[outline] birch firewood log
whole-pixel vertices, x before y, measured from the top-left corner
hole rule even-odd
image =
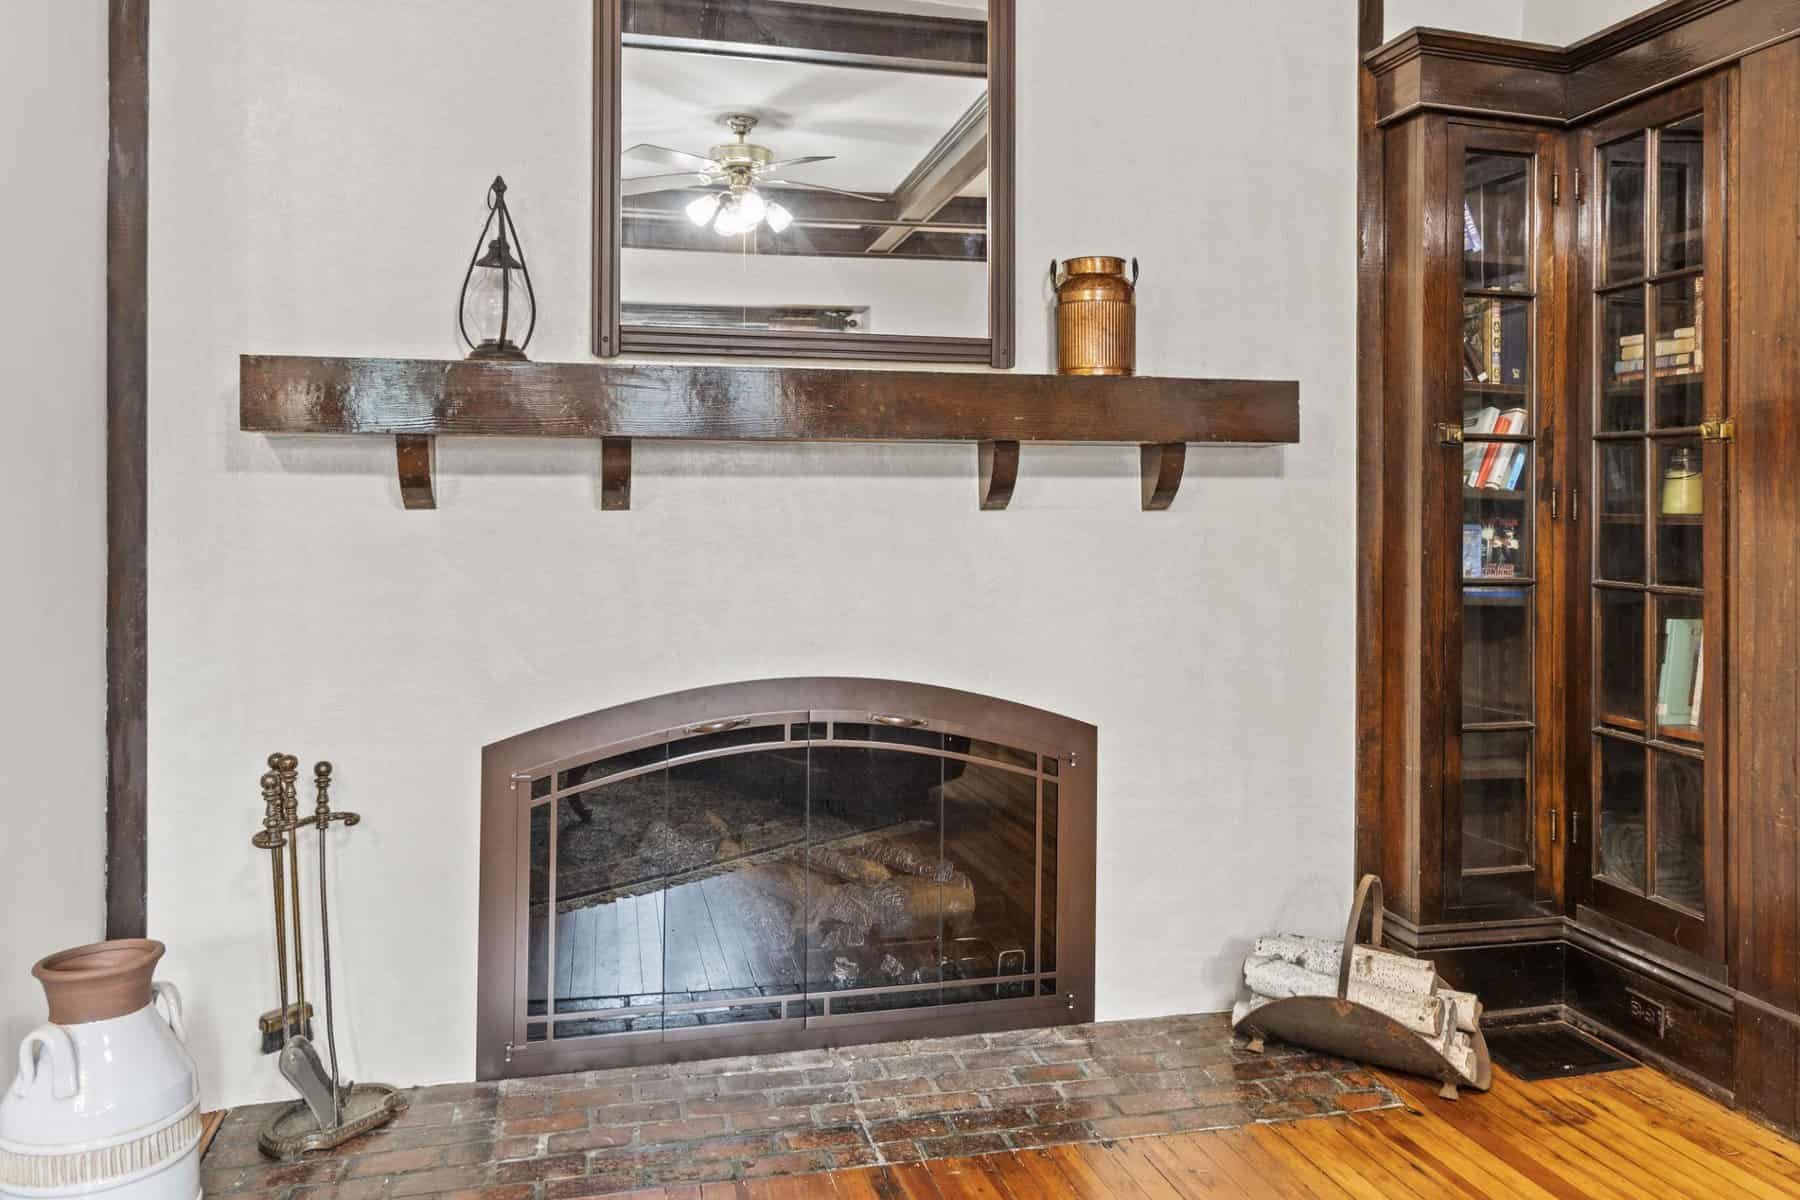
[[[1336,979],[1307,971],[1299,965],[1279,959],[1252,956],[1245,961],[1244,978],[1252,992],[1273,999],[1283,999],[1295,996],[1313,996],[1336,997]]]
[[[1257,938],[1252,954],[1257,957],[1272,958],[1303,966],[1308,954],[1328,953],[1335,956],[1341,948],[1342,942],[1292,933],[1278,933]]]
[[[1416,959],[1372,947],[1356,946],[1352,951],[1351,980],[1360,980],[1398,991],[1427,995],[1437,992],[1438,982],[1435,965],[1428,960]],[[1338,960],[1334,958],[1330,963],[1331,973],[1335,975],[1338,969]],[[1307,964],[1311,970],[1319,968]]]
[[[1481,1009],[1478,998],[1473,993],[1441,989],[1436,994],[1450,1003],[1453,1011],[1453,1024],[1456,1029],[1465,1033],[1474,1033],[1477,1029]]]
[[[1429,1039],[1439,1037],[1443,1032],[1447,1006],[1435,996],[1398,991],[1358,979],[1353,976],[1348,986],[1346,1000],[1380,1011],[1413,1032]]]

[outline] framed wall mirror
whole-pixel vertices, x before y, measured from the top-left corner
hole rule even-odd
[[[595,354],[664,353],[1013,364],[1013,0],[596,0]]]

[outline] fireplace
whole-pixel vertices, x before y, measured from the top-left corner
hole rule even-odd
[[[492,744],[483,750],[477,1074],[488,1078],[1086,1021],[1093,1019],[1095,728],[1055,714],[975,694],[884,680],[820,678],[759,681],[686,691],[592,713]]]

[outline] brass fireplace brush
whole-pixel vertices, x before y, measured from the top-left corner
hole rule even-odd
[[[280,752],[268,756],[268,770],[259,781],[264,810],[262,829],[252,837],[252,845],[269,853],[275,933],[278,1008],[259,1017],[263,1053],[279,1053],[279,1070],[301,1095],[300,1101],[277,1112],[263,1129],[258,1142],[265,1153],[287,1159],[311,1150],[329,1148],[386,1123],[407,1107],[406,1096],[386,1084],[341,1084],[336,1050],[326,858],[327,835],[333,821],[348,827],[361,823],[359,813],[331,810],[329,795],[333,767],[323,760],[314,766],[315,806],[310,815],[301,817],[297,792],[298,758]],[[318,848],[318,906],[325,1033],[330,1065],[328,1072],[313,1044],[312,1005],[307,1001],[298,844],[302,828],[316,829]]]

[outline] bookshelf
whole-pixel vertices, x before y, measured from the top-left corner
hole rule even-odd
[[[1723,485],[1718,444],[1708,440],[1710,414],[1721,411],[1721,374],[1706,369],[1723,351],[1713,282],[1722,276],[1714,187],[1722,187],[1720,165],[1708,166],[1708,89],[1689,87],[1601,120],[1579,138],[1578,158],[1593,183],[1593,212],[1579,253],[1576,328],[1588,330],[1586,405],[1577,405],[1578,468],[1596,517],[1577,537],[1575,576],[1585,594],[1573,606],[1571,781],[1586,832],[1573,857],[1569,887],[1575,904],[1701,956],[1723,954],[1723,933],[1707,898],[1722,887],[1720,740],[1722,656]]]

